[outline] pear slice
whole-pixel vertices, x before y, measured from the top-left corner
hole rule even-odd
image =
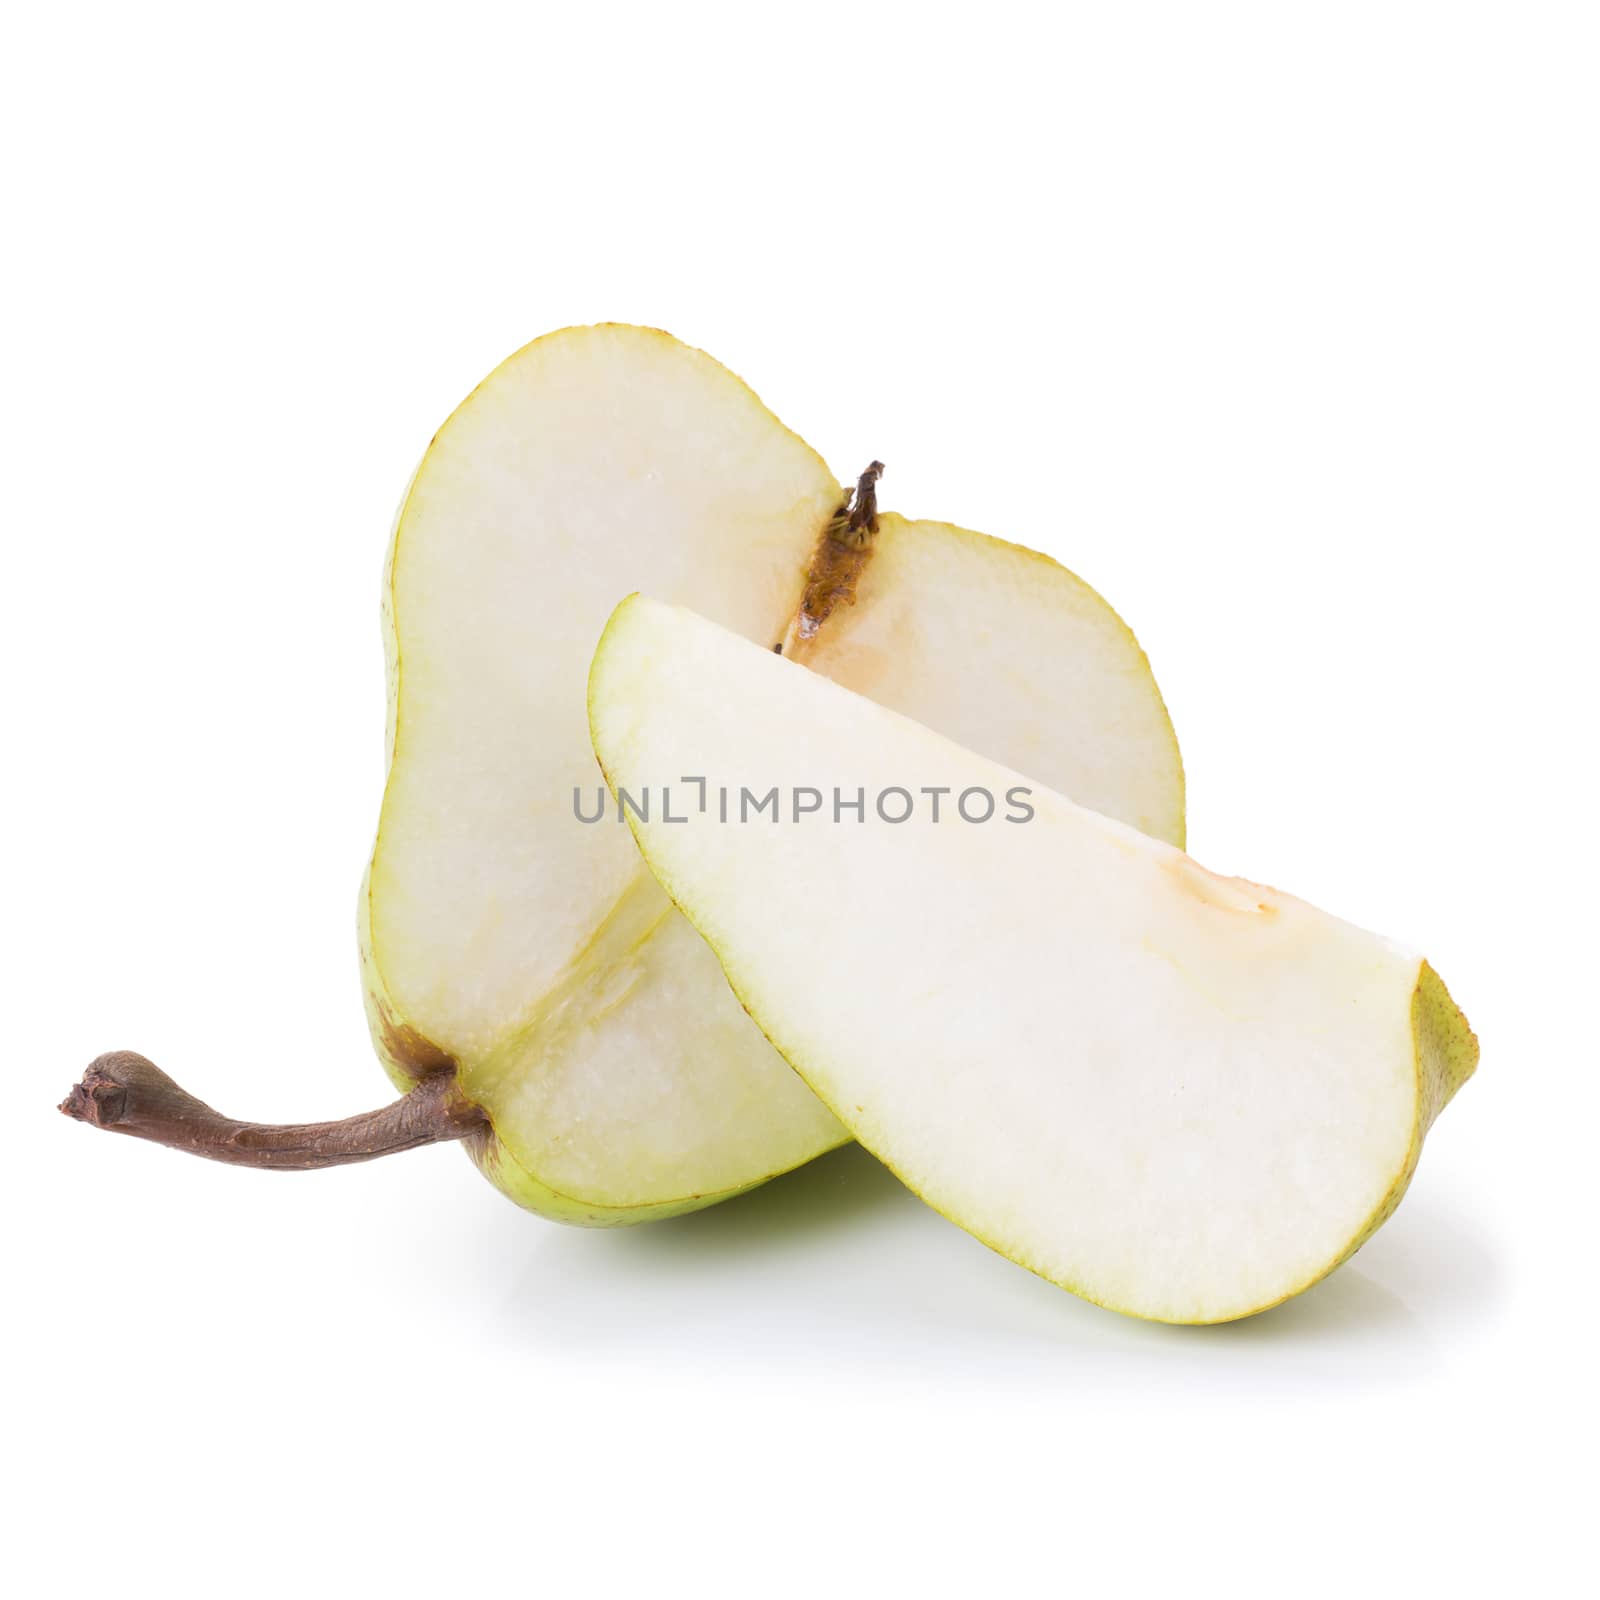
[[[874,463],[852,502],[826,464],[716,361],[657,330],[608,325],[559,331],[523,348],[490,375],[441,427],[412,480],[395,526],[383,590],[389,667],[388,778],[361,907],[362,974],[373,1035],[386,1069],[408,1098],[348,1128],[265,1129],[219,1117],[138,1056],[103,1057],[63,1109],[86,1120],[223,1159],[277,1165],[325,1165],[437,1138],[462,1138],[482,1169],[519,1203],[564,1220],[605,1225],[667,1215],[737,1192],[813,1157],[848,1137],[732,1000],[715,959],[658,888],[614,814],[587,824],[604,792],[584,716],[588,662],[617,596],[639,587],[685,603],[768,649],[781,642],[820,671],[1162,838],[1183,839],[1183,773],[1170,723],[1141,648],[1113,611],[1075,576],[1040,555],[961,529],[876,512]]]
[[[1101,1305],[1156,1320],[1205,1323],[1251,1315],[1311,1285],[1356,1249],[1398,1204],[1432,1119],[1476,1065],[1477,1042],[1436,975],[1418,956],[1275,890],[1209,872],[1172,846],[1139,833],[682,610],[636,596],[620,605],[599,644],[590,679],[594,747],[613,787],[640,797],[690,770],[737,794],[780,790],[779,818],[721,821],[714,807],[669,826],[657,807],[628,819],[649,867],[717,954],[734,992],[770,1039],[855,1136],[933,1206],[1009,1258]],[[863,814],[834,812],[833,795],[864,799]],[[937,822],[927,795],[944,794]]]

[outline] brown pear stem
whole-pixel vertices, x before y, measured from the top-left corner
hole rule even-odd
[[[424,1078],[411,1092],[384,1108],[336,1122],[292,1125],[246,1123],[224,1116],[185,1091],[159,1068],[138,1053],[123,1051],[99,1056],[58,1109],[76,1120],[230,1164],[275,1170],[308,1170],[369,1160],[433,1143],[473,1137],[489,1127],[485,1113],[462,1095],[448,1072]]]
[[[845,497],[821,532],[811,560],[800,601],[783,637],[773,646],[774,652],[794,660],[803,660],[810,652],[823,625],[840,605],[854,605],[858,583],[871,557],[874,538],[878,531],[877,483],[884,470],[883,463],[875,460],[860,474],[855,491]]]
[[[865,542],[864,537],[877,533],[877,502],[876,485],[885,470],[882,462],[874,460],[859,476],[854,501],[850,508],[846,526],[848,533],[854,536],[856,542]]]

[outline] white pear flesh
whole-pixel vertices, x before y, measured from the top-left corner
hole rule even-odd
[[[591,816],[601,782],[585,719],[586,676],[595,643],[618,596],[640,587],[687,604],[767,649],[782,636],[799,601],[814,547],[845,496],[829,467],[715,360],[656,330],[608,325],[556,332],[522,349],[484,381],[439,430],[414,478],[397,519],[384,585],[390,690],[388,782],[361,907],[364,984],[375,1043],[397,1084],[445,1069],[489,1116],[494,1136],[471,1147],[484,1172],[519,1203],[562,1220],[611,1225],[675,1213],[742,1190],[843,1142],[846,1131],[783,1063],[729,994],[715,960],[658,889],[614,815],[587,826],[574,817],[574,790]],[[1135,825],[1181,840],[1184,792],[1176,742],[1143,652],[1112,609],[1074,576],[1047,559],[973,532],[885,515],[854,606],[842,607],[810,645],[816,666],[1007,761],[1021,761]]]
[[[727,823],[692,810],[684,824],[628,818],[646,862],[720,959],[732,989],[769,1038],[854,1135],[931,1205],[1006,1256],[1095,1303],[1155,1320],[1207,1323],[1251,1315],[1309,1286],[1354,1251],[1399,1202],[1431,1120],[1476,1064],[1476,1039],[1421,957],[1268,887],[1211,873],[1174,847],[1139,833],[681,609],[636,596],[619,606],[598,648],[590,680],[590,720],[596,751],[611,783],[639,794],[689,770],[755,793],[798,785],[867,796],[866,821],[824,813]],[[947,789],[938,823],[925,802],[900,824],[880,820],[876,795]],[[992,820],[964,822],[954,804],[968,790],[997,796]],[[1017,786],[1030,789],[1031,821],[1005,799]]]
[[[813,670],[1008,766],[1017,767],[1152,836],[1182,846],[1185,836],[1183,773],[1174,736],[1146,659],[1131,631],[1093,589],[1051,559],[1035,551],[950,525],[884,514],[854,605],[834,613],[803,660]]]

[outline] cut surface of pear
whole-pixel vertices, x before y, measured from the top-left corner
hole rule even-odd
[[[1418,956],[1274,889],[1209,872],[1173,846],[1141,834],[681,609],[636,596],[619,606],[596,652],[589,690],[594,747],[611,783],[640,793],[687,769],[754,792],[802,785],[866,797],[864,821],[825,813],[730,824],[693,812],[682,825],[628,816],[646,862],[721,960],[732,988],[769,1038],[857,1138],[938,1210],[1010,1258],[1096,1303],[1151,1319],[1202,1323],[1250,1315],[1312,1284],[1359,1246],[1401,1198],[1430,1122],[1477,1063],[1476,1040],[1435,974]],[[949,795],[936,822],[926,801],[908,806],[933,790]]]
[[[672,1214],[748,1187],[842,1142],[846,1132],[775,1053],[728,992],[718,964],[661,893],[613,812],[586,826],[602,782],[589,741],[584,699],[591,651],[619,594],[642,588],[688,605],[767,650],[782,637],[801,600],[813,554],[846,498],[830,468],[715,360],[656,330],[610,325],[556,332],[522,349],[481,384],[437,433],[405,496],[384,581],[390,691],[388,780],[362,903],[363,974],[374,1038],[391,1075],[402,1087],[447,1068],[493,1129],[472,1151],[492,1180],[519,1202],[561,1219],[601,1224]],[[842,605],[805,647],[811,666],[1163,838],[1182,840],[1184,787],[1175,739],[1144,655],[1116,614],[1081,581],[1045,557],[962,529],[882,514],[852,605]]]

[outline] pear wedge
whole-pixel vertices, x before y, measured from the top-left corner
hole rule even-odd
[[[410,486],[395,529],[385,585],[391,699],[388,782],[362,905],[363,969],[373,1035],[391,1076],[403,1089],[442,1070],[488,1119],[493,1135],[468,1144],[484,1172],[519,1203],[562,1220],[604,1225],[670,1215],[740,1191],[844,1141],[846,1132],[779,1059],[729,995],[715,961],[657,888],[614,815],[585,826],[603,792],[584,717],[591,652],[618,594],[640,587],[689,604],[767,650],[782,639],[820,672],[1054,782],[1141,829],[1182,840],[1183,775],[1170,723],[1138,642],[1102,599],[1065,569],[1033,552],[951,526],[879,515],[874,530],[841,527],[849,497],[823,461],[713,359],[655,330],[610,325],[566,330],[530,344],[495,371],[439,430]]]
[[[1210,873],[1187,856],[677,608],[636,596],[620,605],[599,644],[590,679],[591,735],[610,784],[640,796],[691,770],[740,795],[779,789],[778,815],[722,821],[713,807],[678,824],[627,815],[645,860],[721,961],[731,987],[770,1040],[856,1137],[934,1207],[1004,1255],[1089,1300],[1140,1317],[1192,1324],[1246,1317],[1306,1288],[1351,1254],[1392,1211],[1409,1183],[1427,1127],[1477,1063],[1477,1041],[1436,975],[1418,956],[1271,888]],[[834,795],[865,803],[838,813]],[[927,796],[945,797],[936,821]]]

